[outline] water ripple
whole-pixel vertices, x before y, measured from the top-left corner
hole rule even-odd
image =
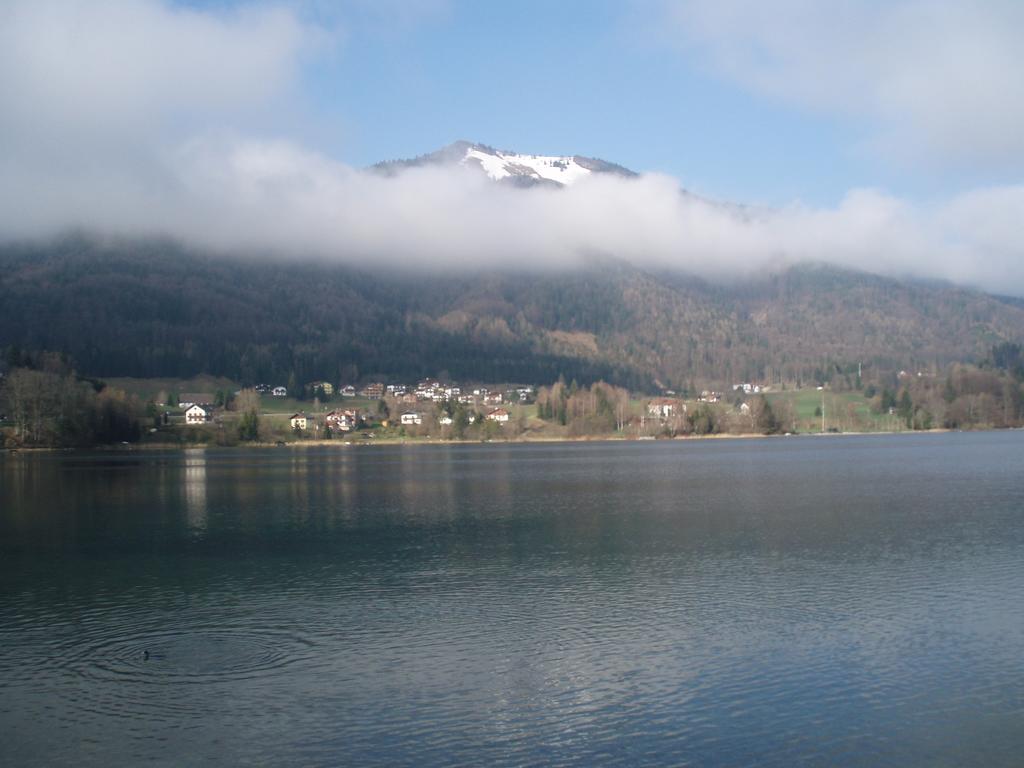
[[[1024,617],[1021,435],[935,437],[928,445],[989,440],[987,452],[932,450],[925,468],[910,441],[885,440],[853,462],[827,440],[788,443],[768,453],[753,443],[585,449],[584,453],[555,450],[413,451],[288,454],[256,469],[249,454],[210,454],[201,495],[188,473],[178,488],[173,463],[150,474],[71,472],[53,483],[25,484],[0,512],[0,726],[4,764],[232,763],[394,765],[1017,765],[1022,748]],[[989,485],[971,485],[974,472],[985,472]],[[343,462],[360,462],[360,472],[348,475]],[[150,510],[153,483],[164,493]]]

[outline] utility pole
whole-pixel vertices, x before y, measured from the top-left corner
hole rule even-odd
[[[824,389],[822,389],[822,396],[821,407],[822,421],[821,432],[824,433],[825,431],[825,422],[826,418],[825,413],[825,398]]]

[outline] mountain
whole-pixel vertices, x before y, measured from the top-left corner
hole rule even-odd
[[[74,236],[45,243],[0,246],[0,347],[58,351],[70,355],[80,372],[96,376],[186,377],[201,373],[227,376],[245,383],[299,381],[413,380],[423,376],[448,376],[461,381],[551,382],[560,375],[583,382],[603,379],[639,390],[723,387],[740,380],[767,383],[825,381],[854,384],[859,365],[867,381],[890,381],[898,371],[938,371],[950,362],[983,360],[996,342],[1024,340],[1024,304],[953,286],[908,282],[821,266],[805,266],[741,283],[720,286],[678,272],[652,272],[612,259],[594,261],[582,270],[538,273],[510,271],[401,274],[324,262],[215,256],[161,240],[110,242]]]
[[[399,160],[380,163],[372,167],[380,173],[392,175],[404,169],[415,167],[461,165],[477,169],[496,181],[526,187],[540,185],[569,186],[580,179],[595,173],[607,173],[630,177],[638,174],[621,166],[598,159],[575,155],[567,156],[551,156],[522,154],[508,151],[500,151],[486,145],[464,141],[458,141],[440,150],[411,160]]]
[[[859,370],[869,382],[892,383],[900,370],[936,372],[953,362],[982,361],[996,343],[1024,341],[1024,303],[942,283],[904,281],[812,264],[729,284],[712,283],[681,271],[652,271],[612,257],[591,257],[584,268],[534,271],[513,268],[404,272],[333,261],[237,254],[216,256],[167,240],[116,240],[76,236],[0,247],[0,345],[15,360],[18,349],[55,351],[70,356],[80,372],[92,376],[189,377],[205,372],[244,382],[412,380],[429,375],[463,381],[546,383],[563,376],[584,383],[602,379],[637,390],[716,388],[745,380],[769,384],[827,382],[853,386]],[[502,184],[568,186],[592,174],[636,175],[620,166],[587,157],[523,155],[465,141],[421,157],[377,164],[375,172],[392,176],[410,168],[466,166]],[[725,206],[742,217],[746,208]]]

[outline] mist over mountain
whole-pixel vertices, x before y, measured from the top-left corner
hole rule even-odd
[[[763,100],[858,112],[868,132],[836,131],[796,114],[786,123],[757,105],[731,115],[736,102],[670,66],[679,52],[647,33],[641,46],[598,44],[585,64],[581,52],[597,40],[576,27],[530,24],[563,65],[535,73],[525,56],[507,61],[506,90],[467,66],[499,57],[500,47],[462,59],[462,77],[435,71],[435,88],[452,110],[413,97],[419,86],[409,74],[448,55],[416,60],[418,47],[377,37],[357,19],[361,7],[398,36],[394,21],[407,15],[394,4],[252,3],[177,3],[160,0],[10,0],[0,8],[0,240],[11,243],[82,231],[115,238],[167,238],[196,249],[253,258],[320,259],[353,267],[414,270],[579,268],[595,257],[622,260],[641,270],[674,270],[719,283],[760,277],[808,262],[899,278],[935,279],[1024,297],[1020,219],[1024,208],[1017,124],[1021,68],[1012,31],[1020,15],[1006,4],[965,6],[956,14],[918,9],[933,25],[916,24],[914,13],[879,12],[880,20],[919,42],[903,59],[874,44],[872,11],[816,12],[806,27],[792,22],[799,9],[720,8],[714,3],[655,4],[641,15],[663,35],[676,36],[697,56],[691,74],[711,72],[760,92]],[[934,186],[928,173],[895,172],[901,161],[926,145],[932,158],[976,158],[951,184]],[[388,135],[381,147],[428,147],[465,131],[469,138],[410,161],[365,166],[384,156],[358,153],[359,135]],[[980,56],[956,56],[966,77],[940,69],[945,40],[960,39]],[[367,67],[405,96],[383,98],[379,88],[351,88]],[[445,54],[467,56],[462,42],[495,32],[489,23],[475,35],[453,38]],[[862,138],[904,150],[880,163]],[[730,29],[763,59],[734,55]],[[827,194],[813,195],[814,179],[836,169]],[[347,59],[346,44],[362,39],[363,59]],[[380,69],[393,56],[408,64]],[[903,132],[910,124],[921,133],[920,140]],[[713,182],[735,175],[747,183]],[[481,141],[503,141],[500,151]]]
[[[424,157],[358,169],[285,141],[266,141],[214,133],[190,138],[177,144],[109,154],[106,143],[87,163],[47,167],[24,166],[22,156],[13,157],[0,181],[0,243],[51,238],[71,229],[122,238],[165,237],[208,252],[281,259],[317,258],[357,267],[433,271],[501,268],[535,270],[578,268],[595,256],[623,260],[640,269],[679,271],[717,282],[747,279],[810,262],[901,278],[937,279],[1023,296],[1016,222],[1024,195],[1018,188],[978,190],[928,205],[912,204],[878,190],[853,189],[835,207],[812,207],[797,202],[783,207],[747,206],[744,201],[716,202],[689,192],[678,179],[652,172],[636,173],[610,162],[576,155],[530,155],[461,141]]]
[[[1024,306],[949,281],[1016,291],[1017,262],[979,271],[978,252],[955,226],[981,203],[960,201],[939,216],[924,216],[877,192],[855,192],[834,211],[758,208],[710,201],[686,191],[677,180],[578,155],[532,155],[461,141],[420,157],[353,169],[281,144],[197,142],[177,155],[178,192],[111,205],[108,187],[99,187],[78,236],[57,236],[7,219],[0,251],[0,346],[60,351],[87,373],[100,376],[187,376],[207,372],[241,380],[408,378],[445,375],[464,380],[542,382],[557,378],[604,379],[641,390],[725,385],[733,380],[796,383],[847,376],[858,367],[883,378],[903,369],[936,371],[952,361],[981,361],[994,343],[1024,339]],[[50,188],[49,214],[59,209],[62,190]]]
[[[540,271],[501,269],[420,273],[356,267],[323,260],[276,260],[214,255],[165,240],[102,240],[73,236],[50,242],[0,248],[0,346],[68,353],[80,371],[95,376],[184,377],[206,372],[245,382],[324,379],[329,381],[406,380],[435,375],[466,381],[549,382],[561,375],[584,382],[603,379],[643,391],[725,385],[738,381],[805,383],[834,380],[852,386],[859,364],[866,380],[888,380],[900,370],[936,372],[952,361],[982,361],[995,343],[1024,340],[1024,303],[946,284],[903,281],[822,265],[806,265],[738,283],[716,284],[680,271],[642,269],[624,260],[595,258],[578,268]]]

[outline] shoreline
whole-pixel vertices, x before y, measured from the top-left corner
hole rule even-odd
[[[104,453],[117,454],[171,452],[197,450],[210,450],[215,451],[293,449],[332,447],[343,449],[382,446],[502,445],[604,443],[695,442],[700,441],[836,437],[914,435],[940,434],[952,432],[1000,432],[1024,429],[1011,427],[963,430],[943,428],[920,430],[842,432],[813,432],[766,435],[758,433],[726,433],[669,437],[599,436],[560,437],[521,437],[513,439],[484,440],[416,438],[375,438],[356,441],[335,439],[329,440],[307,440],[287,442],[282,445],[268,442],[248,442],[230,446],[224,446],[207,443],[184,444],[180,443],[144,443],[124,445],[101,445],[88,448],[24,447],[0,449],[0,456],[28,453],[51,453],[84,454]]]

